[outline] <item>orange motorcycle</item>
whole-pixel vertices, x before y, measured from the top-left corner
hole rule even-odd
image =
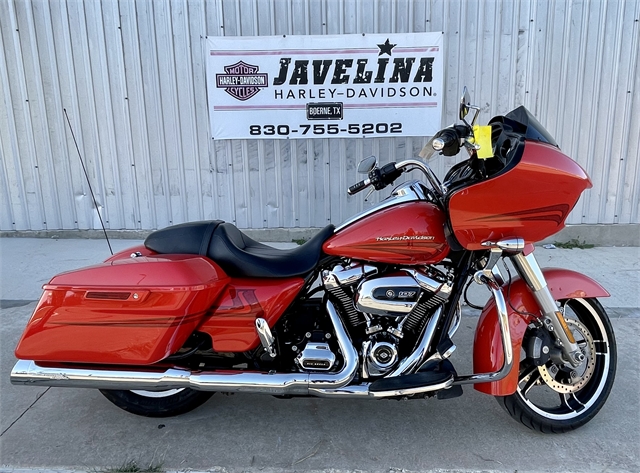
[[[192,410],[216,392],[264,393],[282,397],[301,396],[374,399],[452,398],[461,395],[463,384],[494,396],[513,418],[542,433],[573,430],[591,420],[605,403],[613,385],[616,368],[616,342],[610,321],[597,298],[610,295],[597,282],[579,273],[563,269],[540,269],[535,257],[533,244],[559,231],[583,191],[592,185],[584,169],[561,152],[553,138],[523,106],[491,120],[487,128],[475,126],[479,108],[471,105],[466,89],[460,104],[460,123],[440,131],[425,147],[420,157],[427,158],[436,151],[451,157],[464,148],[470,157],[452,168],[441,183],[424,160],[409,160],[378,167],[374,157],[363,160],[358,169],[368,177],[350,188],[351,195],[367,188],[383,190],[409,170],[421,170],[426,180],[400,183],[385,200],[336,227],[329,225],[308,242],[295,250],[278,250],[252,240],[228,222],[210,221],[181,224],[156,231],[142,245],[112,256],[102,264],[57,275],[47,285],[17,347],[11,382],[24,385],[97,388],[116,405],[137,415],[168,416]],[[480,313],[473,348],[473,374],[458,374],[449,357],[456,348],[453,339],[461,320],[461,302],[470,283],[488,286],[492,296]],[[508,260],[517,273],[512,275],[508,265],[499,270],[499,261]]]

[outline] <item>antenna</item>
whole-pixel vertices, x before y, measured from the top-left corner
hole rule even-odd
[[[63,108],[64,113],[71,133],[73,138],[78,155],[86,178],[93,201],[95,207],[98,214],[103,231],[112,256],[114,254],[108,237],[102,217],[98,207],[97,203],[88,175],[84,162],[81,155],[77,141],[70,122],[67,112],[65,108]]]

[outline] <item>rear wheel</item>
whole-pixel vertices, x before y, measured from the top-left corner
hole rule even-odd
[[[210,398],[213,393],[207,392],[197,391],[185,388],[160,391],[151,391],[135,390],[131,391],[123,390],[101,390],[101,393],[110,401],[122,409],[137,415],[152,417],[168,417],[178,415],[192,410],[200,406]]]
[[[562,309],[567,323],[585,357],[584,361],[576,368],[568,367],[563,364],[557,364],[550,360],[542,366],[536,366],[522,354],[521,360],[519,378],[516,392],[509,396],[496,398],[512,417],[532,429],[545,433],[559,433],[576,429],[591,420],[603,406],[612,388],[616,371],[617,351],[613,329],[605,311],[596,299],[570,299],[562,302]]]

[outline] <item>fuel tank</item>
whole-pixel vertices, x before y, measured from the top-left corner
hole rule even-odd
[[[433,264],[445,258],[449,250],[444,233],[445,215],[435,204],[424,201],[411,201],[370,211],[361,218],[346,226],[340,228],[323,246],[323,250],[326,254],[380,263],[418,265]]]

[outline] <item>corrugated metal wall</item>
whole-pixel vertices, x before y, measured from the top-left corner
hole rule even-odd
[[[595,187],[584,195],[568,223],[639,223],[640,154],[640,0],[599,1],[331,0],[224,0],[90,1],[0,0],[0,230],[97,228],[99,223],[63,112],[67,110],[108,229],[151,229],[191,220],[222,218],[244,228],[283,227],[318,227],[343,220],[363,207],[363,196],[347,197],[345,189],[359,178],[354,171],[359,158],[377,154],[382,163],[415,156],[426,139],[418,138],[212,141],[209,134],[204,65],[207,35],[238,35],[384,33],[444,31],[446,109],[443,124],[454,122],[460,90],[467,84],[476,103],[482,105],[481,122],[524,103],[560,142],[561,148],[587,169]],[[455,160],[441,157],[431,163],[441,177]]]

